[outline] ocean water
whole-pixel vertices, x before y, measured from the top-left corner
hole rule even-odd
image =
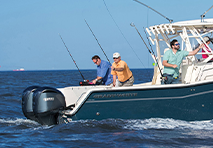
[[[36,122],[26,119],[22,112],[21,102],[21,98],[23,90],[32,85],[47,86],[58,88],[76,85],[83,79],[77,70],[65,70],[63,71],[25,71],[21,72],[5,71],[0,72],[0,133],[0,147],[49,147],[67,148],[68,147],[123,147],[143,147],[147,148],[152,147],[213,147],[213,120],[207,121],[200,121],[188,122],[169,118],[165,119],[159,118],[153,118],[141,120],[107,119],[99,121],[93,120],[85,120],[73,121],[67,124],[63,124],[51,126],[47,126],[41,125]],[[153,69],[132,69],[135,79],[135,83],[139,83],[151,81],[153,72]],[[85,78],[90,80],[96,77],[96,70],[83,70],[81,71]]]

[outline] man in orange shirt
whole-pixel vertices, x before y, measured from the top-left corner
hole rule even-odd
[[[132,73],[126,63],[127,62],[122,61],[121,58],[120,54],[117,52],[113,54],[113,58],[114,62],[111,67],[112,71],[111,69],[111,73],[113,76],[113,86],[117,85],[116,84],[116,78],[117,76],[119,81],[118,85],[119,87],[126,86],[132,86],[134,82],[134,78]]]

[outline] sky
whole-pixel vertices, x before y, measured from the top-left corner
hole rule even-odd
[[[150,9],[132,0],[29,0],[0,0],[0,71],[11,70],[23,68],[26,70],[73,70],[77,69],[70,55],[64,45],[59,35],[61,35],[79,69],[96,69],[96,65],[92,62],[91,57],[95,55],[99,55],[103,61],[107,59],[102,50],[105,52],[111,63],[113,63],[112,56],[114,52],[119,52],[122,58],[128,65],[130,69],[137,68],[153,68],[153,61],[146,47],[134,27],[130,27],[130,23],[134,23],[144,39],[148,42],[145,34],[143,28],[164,23],[169,23],[169,21]],[[171,0],[139,0],[175,22],[182,21],[199,19],[202,14],[210,8],[213,4],[213,0],[205,0],[205,2],[198,0],[181,0],[177,1]],[[98,44],[85,22],[86,20],[96,37],[102,48]],[[205,18],[213,18],[213,8],[206,14]],[[155,49],[155,45],[151,48]]]

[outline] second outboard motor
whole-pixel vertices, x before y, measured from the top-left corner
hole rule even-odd
[[[48,87],[41,87],[37,89],[36,90],[33,94],[33,111],[39,123],[45,125],[51,125],[58,124],[58,122],[59,112],[64,110],[66,108],[66,104],[64,95],[58,90],[54,88]]]
[[[23,91],[22,96],[22,109],[23,113],[27,118],[32,120],[37,121],[37,119],[34,114],[33,109],[33,94],[36,89],[40,87],[38,86],[31,86],[27,88]]]

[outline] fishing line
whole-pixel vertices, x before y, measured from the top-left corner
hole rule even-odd
[[[148,26],[149,19],[149,8],[147,8],[147,28],[149,25]],[[148,66],[150,63],[150,57],[148,52]]]
[[[147,10],[147,26],[148,28],[149,16],[149,7]]]
[[[130,44],[126,38],[117,24],[110,12],[104,0],[103,1],[105,6],[110,16],[115,24],[122,35],[130,47],[133,51],[136,56],[144,67],[146,68],[143,63],[138,56],[131,45]]]
[[[60,34],[59,35],[66,48],[69,54],[77,68],[82,77],[84,81],[88,81],[86,80],[85,79],[77,65],[71,54],[66,45]]]
[[[170,19],[160,13],[154,9],[147,5],[137,0],[132,0],[135,1],[147,7],[160,15],[165,18],[171,23],[174,21]]]
[[[156,56],[154,54],[153,49],[151,53],[151,51],[148,47],[146,43],[138,30],[134,24],[135,23],[131,23],[130,25],[135,28],[137,32],[141,38],[144,43],[150,54],[154,57],[155,61],[156,62],[160,72],[161,76],[163,76],[163,75],[159,66]]]
[[[98,40],[90,27],[86,20],[84,19],[88,27],[95,38],[99,46],[103,52],[110,64],[111,64],[111,63],[103,49],[100,44]]]

